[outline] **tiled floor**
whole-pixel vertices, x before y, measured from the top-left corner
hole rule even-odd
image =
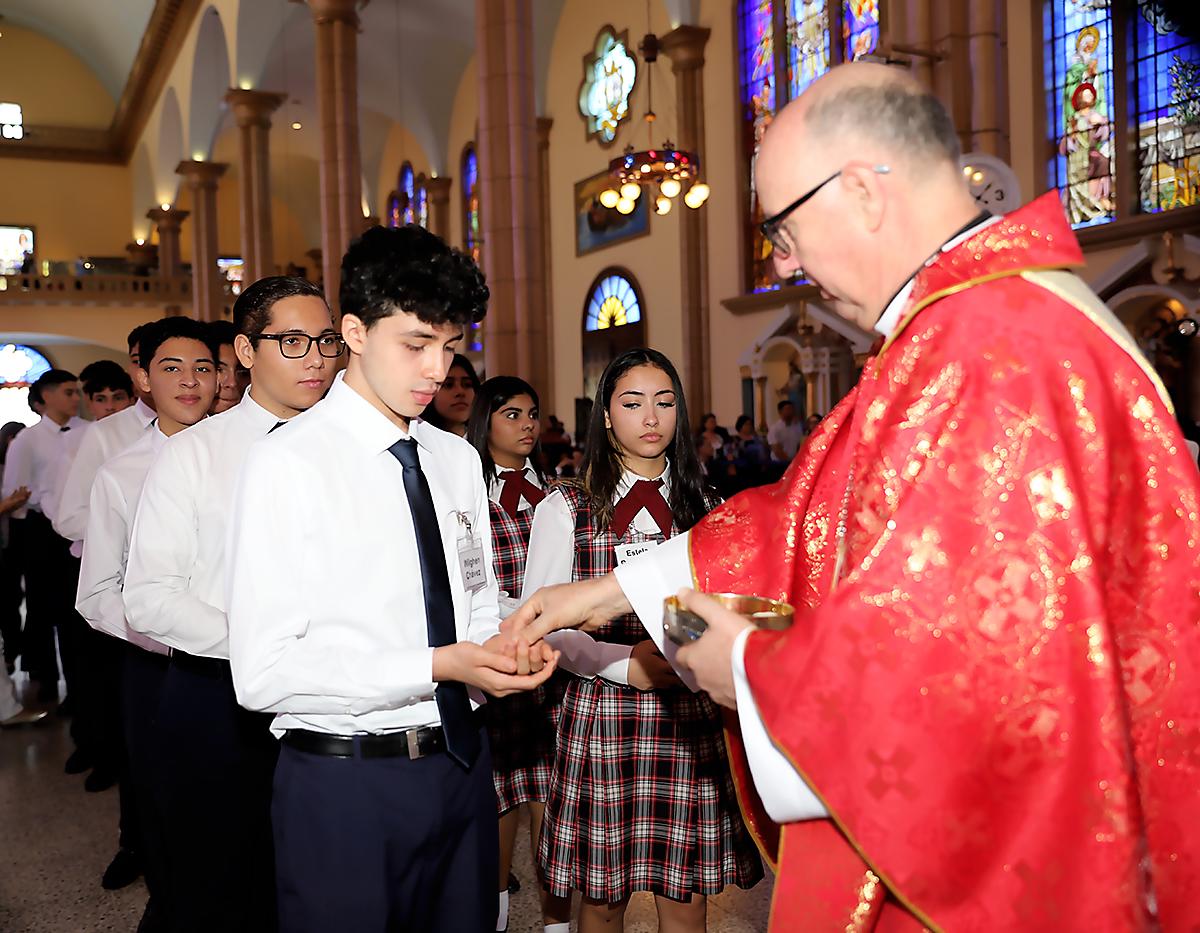
[[[133,933],[144,906],[146,894],[141,881],[116,893],[101,889],[100,876],[115,851],[117,816],[116,790],[90,795],[82,789],[83,776],[66,776],[61,768],[71,748],[65,722],[52,716],[47,725],[0,731],[0,930],[4,933]],[[710,900],[708,929],[722,933],[749,933],[766,929],[770,892],[769,878],[748,892],[732,888]],[[522,886],[510,905],[510,933],[540,933],[541,925],[527,832],[519,843],[514,869]],[[652,897],[637,894],[628,910],[625,928],[629,933],[657,930]]]

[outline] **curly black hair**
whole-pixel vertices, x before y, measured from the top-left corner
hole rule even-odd
[[[400,228],[373,227],[352,242],[342,261],[339,300],[342,314],[354,314],[368,327],[399,310],[413,314],[428,325],[456,324],[464,327],[482,320],[486,313],[489,291],[482,274],[471,258],[461,251],[450,247],[439,237],[417,225],[410,224]]]

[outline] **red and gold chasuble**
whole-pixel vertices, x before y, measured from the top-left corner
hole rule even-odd
[[[736,734],[730,736],[743,810],[767,853],[779,856],[771,930],[1111,931],[1200,929],[1200,481],[1160,384],[1098,300],[1068,271],[1083,258],[1052,192],[937,257],[918,276],[903,322],[850,395],[821,425],[778,485],[738,495],[691,530],[692,561],[698,588],[783,598],[799,608],[790,632],[752,634],[745,656],[748,679],[770,736],[827,806],[832,819],[774,827],[760,809]]]

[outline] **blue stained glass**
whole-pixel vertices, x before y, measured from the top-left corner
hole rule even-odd
[[[604,277],[594,288],[588,302],[585,331],[595,331],[635,323],[641,320],[641,310],[636,291],[630,281],[620,274],[611,274]]]
[[[415,178],[411,163],[405,162],[401,168],[399,182],[399,191],[402,197],[403,206],[400,225],[415,223]]]
[[[774,24],[775,10],[773,0],[741,0],[738,13],[740,32],[740,93],[743,106],[743,147],[749,168],[748,213],[749,287],[756,292],[775,286],[770,260],[771,248],[769,242],[762,236],[759,225],[764,216],[755,191],[755,165],[759,145],[777,109],[776,89]]]
[[[810,83],[829,69],[830,39],[827,0],[788,0],[787,11],[789,79],[790,98],[794,100],[805,90]]]
[[[479,247],[480,237],[480,202],[478,190],[478,160],[473,144],[464,151],[463,160],[463,201],[464,205],[463,220],[463,237],[464,249],[478,265],[482,261]]]
[[[1137,137],[1140,209],[1146,213],[1200,204],[1200,45],[1181,36],[1176,25],[1160,11],[1159,4],[1142,0],[1133,19],[1134,89],[1135,117]]]
[[[876,50],[880,37],[879,0],[843,0],[842,12],[843,56],[846,61],[855,60]]]
[[[1112,103],[1112,14],[1108,4],[1099,0],[1049,0],[1044,16],[1046,94],[1050,136],[1056,143],[1057,154],[1050,162],[1049,181],[1060,189],[1068,219],[1077,228],[1109,222],[1115,217],[1114,190],[1115,163]]]
[[[386,225],[393,228],[401,226],[403,222],[402,218],[401,199],[399,195],[393,194],[388,198],[387,210]]]
[[[428,228],[428,206],[427,191],[425,185],[421,184],[416,191],[416,199],[415,222],[421,226]]]
[[[8,343],[0,346],[0,386],[9,387],[28,386],[52,368],[50,363],[40,352],[29,346]]]

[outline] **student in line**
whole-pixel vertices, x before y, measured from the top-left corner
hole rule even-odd
[[[230,541],[230,648],[238,699],[248,708],[274,713],[273,731],[282,741],[272,806],[281,928],[287,933],[398,930],[488,933],[496,920],[497,820],[486,731],[472,709],[468,686],[497,696],[537,687],[554,672],[553,651],[500,635],[486,492],[477,455],[466,441],[417,420],[436,393],[467,325],[484,317],[488,291],[473,261],[419,226],[371,229],[352,244],[342,263],[339,299],[349,364],[322,403],[254,447],[242,474]]]
[[[133,629],[172,648],[157,727],[162,759],[161,781],[167,836],[172,931],[271,931],[275,925],[272,848],[269,823],[270,783],[278,748],[268,729],[269,718],[239,708],[230,678],[227,618],[227,538],[237,475],[252,444],[322,398],[330,385],[342,347],[320,289],[304,279],[277,276],[258,280],[243,291],[233,307],[238,356],[251,372],[251,387],[237,406],[167,440],[148,473],[134,523],[124,591],[127,620]],[[292,503],[304,511],[319,503]]]
[[[237,331],[235,325],[231,321],[217,320],[208,324],[219,347],[220,356],[218,362],[218,389],[210,414],[219,414],[236,406],[243,396],[246,386],[237,379],[239,365],[235,347]]]
[[[596,633],[597,639],[632,647],[625,684],[612,677],[572,678],[564,696],[556,759],[537,857],[551,894],[563,897],[581,891],[580,933],[621,928],[629,897],[638,890],[654,893],[661,930],[704,931],[707,897],[732,884],[749,888],[763,876],[758,854],[742,820],[729,771],[719,711],[706,695],[694,693],[675,677],[635,616],[626,616]],[[582,474],[578,482],[562,482],[537,508],[531,531],[524,594],[544,585],[598,577],[691,526],[717,504],[703,486],[678,373],[663,353],[634,348],[613,359],[601,377],[590,421]]]
[[[140,930],[166,930],[169,904],[162,816],[156,803],[157,780],[154,723],[168,664],[167,647],[128,628],[122,594],[134,516],[148,470],[167,439],[204,418],[217,391],[217,348],[207,325],[187,317],[171,317],[141,328],[138,382],[154,401],[157,416],[151,428],[127,449],[105,462],[95,475],[75,606],[99,638],[115,647],[118,658],[117,677],[112,689],[117,698],[121,745],[125,757],[120,775],[121,811],[119,851],[105,876],[104,887],[118,887],[109,876],[124,872],[123,878],[144,873],[150,897]]]
[[[459,436],[464,437],[479,382],[475,369],[469,359],[456,351],[447,373],[434,398],[421,415],[423,420],[434,426]]]
[[[499,589],[500,618],[515,610],[524,577],[529,537],[535,506],[544,498],[547,481],[539,466],[540,405],[536,391],[526,381],[514,376],[496,376],[484,382],[476,393],[466,436],[479,455],[488,492],[494,567]],[[531,849],[536,850],[554,761],[557,727],[566,675],[560,673],[535,691],[490,700],[483,708],[492,752],[494,784],[499,815],[498,930],[507,929],[513,849],[525,806],[529,812]],[[542,889],[542,908],[545,933],[566,933],[569,927],[570,900],[552,897]]]

